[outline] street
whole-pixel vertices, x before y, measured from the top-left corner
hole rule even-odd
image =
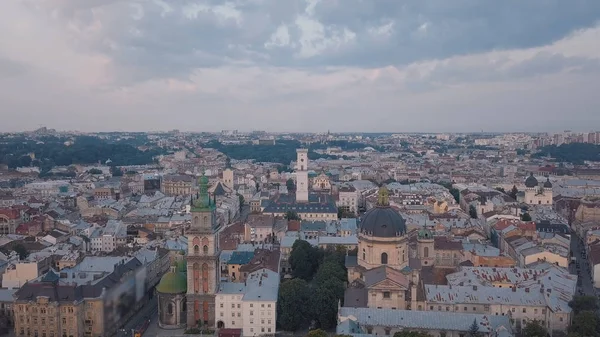
[[[569,264],[570,273],[578,276],[578,284],[577,295],[586,295],[597,296],[596,290],[593,285],[590,267],[589,263],[585,255],[585,247],[578,235],[572,234],[571,241],[571,250],[573,255],[576,259],[576,263]]]
[[[125,325],[121,328],[115,336],[118,337],[133,337],[132,330],[133,330],[140,325],[147,319],[157,316],[157,300],[155,296],[154,298],[149,300]]]

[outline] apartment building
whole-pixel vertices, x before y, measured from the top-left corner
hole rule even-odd
[[[104,228],[98,228],[90,235],[90,243],[92,252],[112,252],[118,247],[126,244],[127,231],[126,225],[117,220],[109,220]]]
[[[217,328],[225,328],[242,329],[242,336],[250,336],[270,334],[275,334],[277,300],[280,277],[278,273],[268,269],[262,269],[249,274],[244,283],[238,283],[222,282],[219,287],[215,300],[216,306],[216,314]]]

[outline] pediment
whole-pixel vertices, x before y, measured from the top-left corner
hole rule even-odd
[[[403,286],[403,285],[392,280],[388,278],[385,279],[375,284],[371,285],[370,289],[383,290],[407,290],[407,287]]]

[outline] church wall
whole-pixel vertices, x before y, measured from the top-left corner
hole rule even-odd
[[[406,237],[394,238],[387,238],[367,239],[365,235],[359,234],[358,264],[368,269],[371,269],[382,265],[382,254],[387,253],[387,265],[397,269],[402,269],[408,265],[408,249]]]
[[[378,288],[369,289],[368,296],[368,307],[372,308],[395,309],[404,310],[406,309],[405,292],[404,290],[397,290]]]

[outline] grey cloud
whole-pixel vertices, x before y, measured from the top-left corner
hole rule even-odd
[[[329,50],[310,58],[296,58],[302,31],[293,24],[298,15],[306,15],[307,2],[302,0],[273,0],[235,1],[236,10],[242,12],[242,23],[239,27],[233,19],[224,20],[211,13],[200,13],[196,19],[183,18],[182,8],[191,3],[180,1],[167,2],[174,10],[164,15],[163,8],[152,1],[134,2],[144,7],[144,17],[137,21],[131,18],[133,11],[127,6],[134,1],[113,0],[108,3],[97,0],[79,1],[65,0],[64,12],[83,18],[85,11],[97,5],[110,13],[110,20],[104,22],[106,38],[120,47],[113,50],[95,40],[89,48],[98,48],[113,57],[118,64],[136,69],[127,80],[131,81],[167,77],[183,77],[194,68],[213,67],[241,60],[270,65],[295,67],[340,66],[377,67],[389,65],[401,65],[423,60],[443,58],[499,49],[532,47],[552,43],[577,29],[591,26],[600,19],[600,0],[549,1],[411,0],[402,1],[394,0],[364,1],[360,0],[320,1],[314,8],[314,18],[329,28],[348,29],[356,34],[354,42],[337,50]],[[282,23],[288,25],[291,41],[296,45],[266,50],[265,43]],[[374,38],[371,29],[393,21],[393,30],[388,38]],[[226,1],[210,0],[209,5],[224,5]],[[139,36],[131,34],[132,28],[140,32]]]
[[[24,65],[9,59],[3,58],[0,54],[0,78],[4,78],[16,76],[25,73],[27,69]]]

